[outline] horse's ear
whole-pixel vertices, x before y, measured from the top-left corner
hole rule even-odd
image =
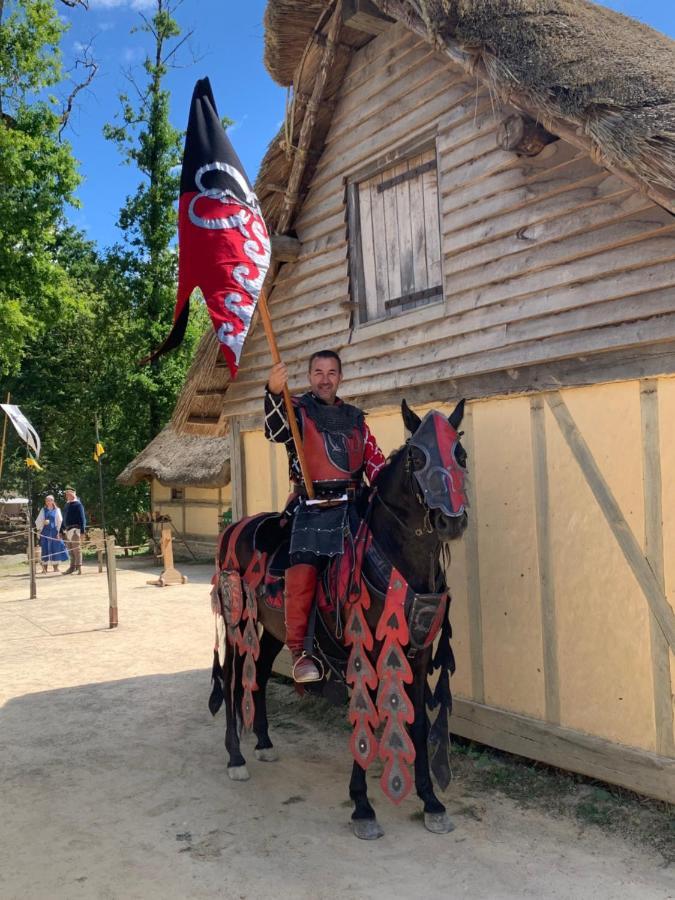
[[[448,418],[450,425],[457,431],[463,418],[464,412],[465,400],[461,399],[453,411]]]
[[[404,424],[410,434],[414,434],[421,422],[420,418],[407,404],[406,400],[403,398],[401,405],[402,416]]]

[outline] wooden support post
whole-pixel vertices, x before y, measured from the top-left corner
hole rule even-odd
[[[116,573],[115,538],[111,536],[105,539],[106,550],[107,574],[109,601],[109,625],[110,629],[117,627],[118,623],[117,592]]]
[[[188,578],[179,572],[174,566],[172,541],[173,541],[172,531],[170,522],[163,522],[161,536],[161,550],[165,568],[157,580],[150,580],[146,583],[158,586],[167,586],[187,583]]]
[[[33,531],[32,515],[29,512],[28,526],[28,554],[30,581],[30,599],[36,599],[36,565],[34,540]],[[29,511],[31,508],[29,504]]]

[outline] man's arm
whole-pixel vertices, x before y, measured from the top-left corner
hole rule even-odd
[[[386,463],[386,460],[367,424],[364,421],[364,463],[366,476],[371,486]]]
[[[264,430],[265,436],[269,441],[286,444],[293,440],[288,421],[283,396],[284,395],[273,393],[266,384],[264,403]]]

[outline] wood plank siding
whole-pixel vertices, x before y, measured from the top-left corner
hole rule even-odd
[[[289,364],[291,389],[303,388],[308,352],[325,346],[341,349],[345,366],[344,396],[366,401],[369,396],[608,350],[675,339],[675,218],[564,141],[553,141],[535,158],[521,158],[496,146],[497,127],[510,108],[497,109],[494,98],[416,36],[397,24],[355,54],[341,90],[324,151],[294,225],[303,250],[297,260],[282,267],[270,294],[270,306],[283,358]],[[246,342],[239,376],[226,395],[222,416],[259,414],[261,392],[270,363],[263,331],[258,326]],[[363,295],[360,312],[353,268],[351,286],[349,252],[348,185],[365,185],[359,205]],[[436,157],[438,168],[378,192],[378,185]],[[408,292],[413,301],[384,318],[383,303]],[[432,286],[441,281],[444,300],[414,299],[416,291]],[[420,205],[424,210],[425,232],[405,221]],[[437,189],[439,220],[423,205]],[[437,180],[437,188],[421,184],[424,178]],[[397,222],[400,232],[393,236],[390,223]]]

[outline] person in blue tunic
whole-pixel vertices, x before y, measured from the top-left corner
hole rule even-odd
[[[62,515],[60,510],[56,505],[53,495],[47,495],[45,499],[45,506],[40,512],[36,520],[36,527],[40,534],[40,542],[42,571],[45,575],[48,571],[48,566],[51,562],[54,572],[59,571],[59,563],[68,560],[68,555],[64,542],[59,535],[62,522]]]

